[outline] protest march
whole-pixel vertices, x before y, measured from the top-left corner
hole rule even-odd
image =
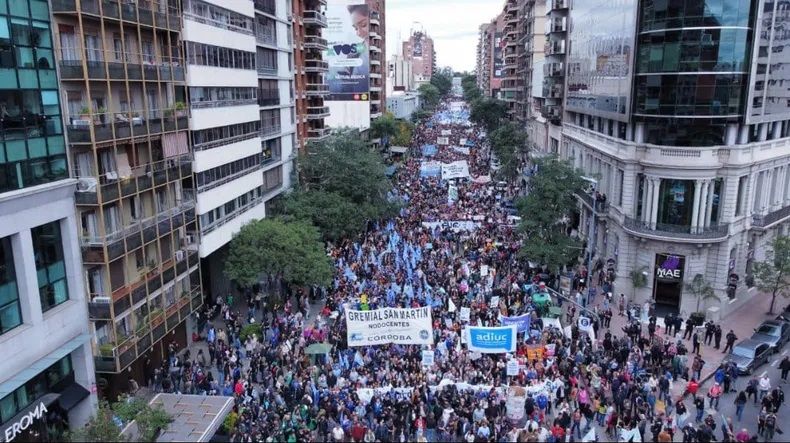
[[[459,101],[444,101],[434,116],[416,127],[409,153],[394,173],[392,198],[402,203],[397,218],[373,221],[364,235],[339,242],[328,251],[335,263],[334,283],[328,289],[312,288],[313,298],[322,300],[317,313],[306,298],[278,303],[250,294],[246,315],[221,299],[217,303],[222,322],[206,326],[208,353],[173,357],[151,376],[159,391],[235,396],[234,421],[229,434],[230,441],[403,442],[630,441],[683,436],[690,423],[701,436],[726,428],[728,424],[691,418],[694,401],[670,396],[670,386],[688,374],[694,358],[682,343],[636,329],[613,331],[608,328],[614,303],[605,293],[593,312],[585,312],[557,296],[558,276],[518,256],[520,243],[508,204],[522,192],[514,185],[497,186],[491,178],[490,151],[485,133],[469,121],[468,105]],[[252,323],[257,331],[242,341],[238,331]],[[569,271],[584,281],[589,270],[581,265]]]

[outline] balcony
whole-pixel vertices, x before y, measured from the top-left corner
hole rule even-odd
[[[257,72],[259,76],[277,76],[278,72],[278,70],[277,66],[272,67],[270,66],[257,66]]]
[[[566,23],[566,19],[564,16],[559,18],[554,18],[549,21],[547,26],[550,33],[561,33],[566,32],[567,28]]]
[[[327,20],[325,15],[319,11],[313,10],[305,10],[303,13],[303,22],[305,26],[312,26],[327,27]]]
[[[369,23],[373,25],[380,25],[380,16],[379,12],[375,11],[371,11],[369,14]]]
[[[305,72],[327,72],[329,68],[327,61],[315,59],[306,59],[305,62]]]
[[[68,117],[67,132],[70,144],[77,144],[118,140],[141,137],[162,133],[188,129],[188,123],[186,112],[182,109],[183,103],[176,103],[171,108],[121,112],[109,111],[94,113],[88,113]]]
[[[547,77],[560,77],[564,76],[564,63],[546,63],[544,66],[544,75]]]
[[[272,29],[266,29],[260,26],[256,25],[255,36],[257,44],[270,46],[277,47],[277,40],[275,31]]]
[[[322,140],[329,136],[331,132],[331,129],[327,127],[323,128],[308,128],[308,139],[313,141],[317,141]]]
[[[327,84],[321,83],[306,83],[305,90],[307,97],[314,96],[325,96],[329,94],[329,89]]]
[[[273,136],[279,135],[281,131],[281,127],[280,123],[275,125],[265,125],[261,127],[260,134],[261,138],[269,138]]]
[[[99,345],[94,348],[94,359],[96,372],[103,373],[120,373],[141,357],[154,345],[185,320],[202,305],[202,291],[199,285],[190,291],[180,294],[173,304],[164,309],[155,309],[145,316],[134,332],[126,336],[120,335],[117,341]]]
[[[552,0],[551,3],[551,10],[561,10],[568,9],[570,0]]]
[[[599,214],[605,214],[608,210],[608,203],[603,200],[598,200],[592,195],[582,190],[577,190],[574,194],[588,209],[592,210],[595,205],[595,211]]]
[[[328,116],[330,112],[328,106],[319,106],[315,107],[309,106],[307,108],[307,116],[308,120],[321,119]]]
[[[328,48],[328,43],[326,39],[320,37],[314,36],[306,36],[304,39],[304,45],[305,49],[313,49],[324,50]]]
[[[254,8],[263,12],[271,15],[276,16],[276,0],[254,0]]]
[[[279,94],[263,94],[259,91],[257,99],[258,105],[262,107],[278,106],[280,103],[280,99]]]
[[[149,26],[155,26],[172,30],[179,30],[181,21],[181,17],[177,8],[167,7],[169,13],[150,9],[151,2],[141,2],[137,5],[132,1],[124,1],[120,3],[116,0],[81,0],[78,8],[75,0],[51,0],[52,13],[75,13],[79,12],[111,19],[131,22]]]
[[[547,42],[544,48],[545,51],[545,55],[557,55],[565,53],[565,40],[559,40],[557,41],[553,41]]]
[[[95,302],[88,302],[89,318],[92,320],[98,320],[111,319],[111,305],[108,299],[107,301]]]
[[[643,237],[674,241],[691,243],[701,241],[723,241],[728,237],[729,231],[729,224],[718,224],[707,227],[695,232],[690,226],[657,223],[655,227],[649,226],[649,223],[630,217],[624,217],[623,228],[629,233]]]
[[[373,44],[370,44],[369,47],[369,49],[371,52],[380,53],[381,51],[379,47]]]
[[[760,230],[764,230],[773,226],[778,223],[790,218],[790,206],[786,206],[784,207],[764,215],[755,215],[752,219],[752,227]]]

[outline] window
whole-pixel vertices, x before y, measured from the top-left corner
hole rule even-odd
[[[735,209],[736,213],[734,214],[737,216],[743,215],[744,209],[744,205],[745,195],[748,178],[748,176],[741,176],[738,181],[736,206]]]
[[[213,26],[218,28],[231,30],[249,35],[253,35],[253,27],[252,18],[199,0],[186,0],[183,5],[185,17],[195,21]]]
[[[260,121],[256,121],[192,131],[193,143],[195,150],[202,150],[209,149],[252,138],[257,137],[260,129]]]
[[[259,153],[254,155],[201,172],[197,174],[198,189],[209,189],[227,182],[239,175],[247,173],[261,166],[262,158],[262,154]]]
[[[205,66],[221,67],[226,68],[251,70],[255,69],[255,53],[216,46],[192,42],[187,42],[187,59],[189,64]]]
[[[19,296],[15,277],[14,260],[10,237],[0,238],[0,335],[22,324],[21,312],[19,302]]]
[[[73,368],[70,355],[67,355],[59,360],[15,390],[0,400],[0,421],[7,422],[12,419],[15,415],[45,394],[51,392],[60,392],[73,382]]]
[[[31,232],[37,272],[42,311],[45,312],[69,299],[61,233],[59,220],[32,229]]]

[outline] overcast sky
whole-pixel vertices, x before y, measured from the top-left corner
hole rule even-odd
[[[492,19],[500,12],[504,4],[504,0],[386,0],[386,28],[387,58],[391,57],[404,39],[408,38],[411,29],[421,27],[433,38],[437,59],[437,67],[452,66],[456,71],[474,70],[475,64],[479,25]]]

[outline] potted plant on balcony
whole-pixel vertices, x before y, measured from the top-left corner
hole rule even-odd
[[[91,120],[91,111],[90,107],[86,106],[83,106],[80,110],[80,120],[87,121],[85,122],[90,122]]]
[[[156,263],[153,259],[149,259],[147,263],[147,272],[149,276],[154,274],[156,273],[158,269],[157,268]]]
[[[113,349],[115,348],[115,344],[110,342],[110,343],[101,344],[99,347],[100,355],[103,357],[112,357],[113,355]]]
[[[177,101],[174,105],[174,110],[177,118],[178,117],[185,117],[186,115],[186,105],[185,103],[181,101]]]

